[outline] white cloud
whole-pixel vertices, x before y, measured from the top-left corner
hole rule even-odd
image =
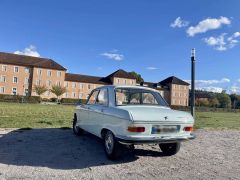
[[[120,61],[124,59],[124,55],[119,53],[113,52],[107,52],[100,54],[100,55],[105,57],[109,59],[115,60],[116,61]]]
[[[227,50],[225,39],[225,35],[227,34],[224,33],[219,36],[217,37],[210,36],[212,37],[206,38],[203,39],[205,43],[206,43],[210,46],[212,46],[217,50],[222,51]]]
[[[240,94],[240,87],[235,85],[231,86],[231,88],[227,91],[231,94]]]
[[[218,93],[221,93],[224,89],[220,87],[216,87],[210,86],[209,87],[205,87],[197,88],[195,89],[206,91]]]
[[[192,37],[199,33],[204,33],[210,30],[218,29],[219,28],[223,26],[221,25],[227,25],[231,24],[231,21],[226,17],[221,16],[221,17],[217,18],[219,19],[213,18],[208,18],[201,21],[195,26],[192,26],[187,29],[187,31],[186,31],[188,35]]]
[[[196,86],[200,86],[198,87],[202,86],[206,86],[209,85],[218,84],[229,83],[230,81],[231,80],[227,78],[223,78],[219,80],[196,80],[195,82]]]
[[[176,28],[180,28],[185,27],[189,25],[189,22],[182,19],[180,18],[182,17],[177,17],[174,22],[170,24],[170,27],[174,28],[178,27]]]
[[[206,38],[203,39],[205,43],[209,45],[210,46],[214,47],[214,49],[221,51],[222,51],[235,47],[238,43],[239,42],[236,38],[240,37],[240,32],[235,32],[234,34],[225,39],[226,33],[221,34],[220,36],[214,37],[213,36]]]
[[[222,87],[218,87],[218,85],[224,84],[226,83],[230,83],[230,79],[226,78],[223,78],[219,80],[195,80],[195,85],[196,89],[201,90],[213,92],[218,92],[218,93],[222,92],[223,88]],[[190,83],[192,82],[189,80],[185,80]]]
[[[233,35],[235,38],[240,37],[240,32],[235,32]]]
[[[29,56],[40,57],[40,55],[38,51],[37,51],[35,46],[31,45],[30,46],[25,48],[23,51],[18,51],[20,50],[15,51],[14,54],[25,55]]]
[[[156,70],[160,68],[154,67],[146,67],[147,70]]]
[[[236,80],[239,82],[240,82],[240,79]]]

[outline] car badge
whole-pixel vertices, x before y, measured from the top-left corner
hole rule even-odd
[[[166,120],[169,118],[166,116],[163,118]]]

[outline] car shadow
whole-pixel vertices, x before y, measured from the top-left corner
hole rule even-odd
[[[161,153],[157,151],[147,150],[143,150],[137,149],[133,152],[128,149],[125,149],[125,153],[121,159],[117,161],[111,161],[107,159],[104,153],[102,140],[92,135],[88,134],[78,137],[73,134],[71,129],[43,128],[45,129],[21,129],[12,131],[6,134],[0,135],[0,163],[4,164],[20,166],[31,166],[46,167],[54,169],[77,169],[90,168],[95,166],[99,166],[113,164],[126,163],[134,161],[138,159],[138,156],[161,156]]]

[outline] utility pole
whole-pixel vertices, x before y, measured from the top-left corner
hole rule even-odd
[[[195,49],[194,47],[191,51],[191,113],[194,119],[195,117]]]

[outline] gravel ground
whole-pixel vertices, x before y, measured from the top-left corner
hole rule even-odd
[[[107,160],[104,153],[102,144],[100,140],[90,135],[86,135],[82,137],[75,137],[72,133],[70,129],[42,129],[24,130],[0,129],[0,179],[90,179],[184,179],[240,179],[240,131],[232,130],[198,130],[195,134],[197,135],[197,139],[183,143],[180,151],[177,155],[169,157],[163,157],[158,147],[146,145],[142,146],[136,146],[136,150],[133,152],[128,151],[121,160],[114,162]]]

